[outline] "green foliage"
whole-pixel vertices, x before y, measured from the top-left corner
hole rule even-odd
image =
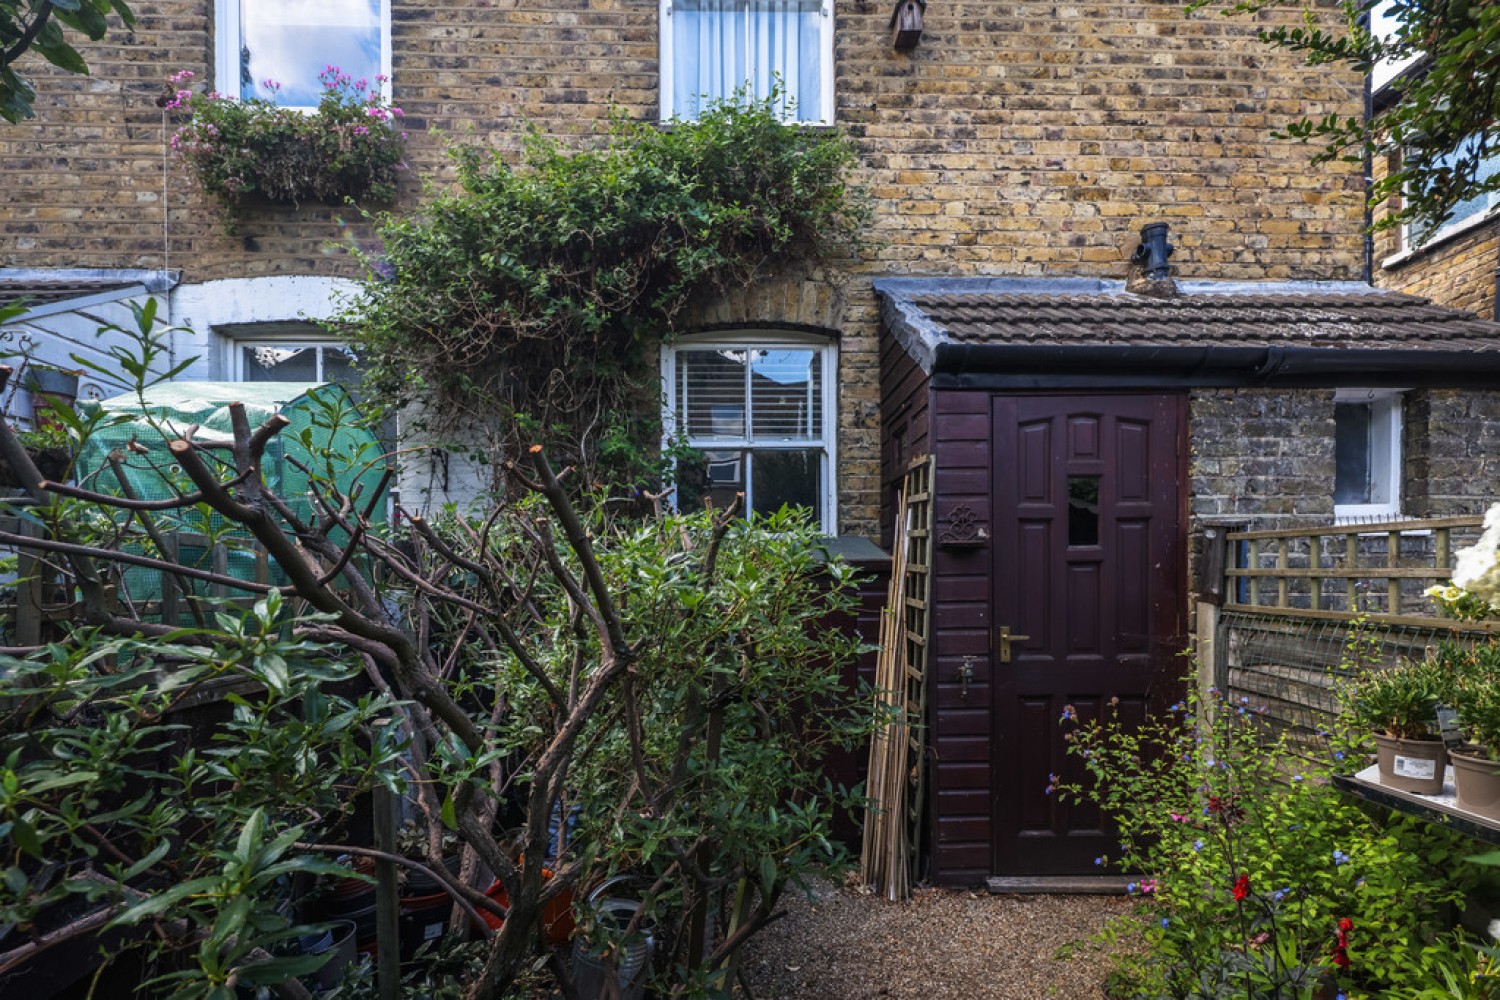
[[[859,650],[858,640],[831,627],[828,619],[851,608],[853,570],[825,557],[813,527],[802,513],[786,511],[752,522],[734,521],[716,545],[710,513],[625,524],[592,523],[601,569],[620,601],[626,636],[644,639],[641,656],[581,734],[558,813],[577,810],[568,857],[581,863],[579,886],[616,873],[634,876],[656,934],[663,988],[675,996],[727,991],[732,979],[732,956],[693,955],[687,945],[686,915],[695,906],[705,906],[718,943],[743,926],[754,903],[769,913],[786,887],[843,870],[846,851],[829,838],[834,811],[855,803],[847,791],[832,787],[823,766],[832,750],[851,747],[873,729],[870,702],[845,689],[839,671]],[[497,662],[469,661],[470,688],[460,696],[477,698],[501,676],[509,713],[491,730],[490,753],[476,758],[445,747],[433,767],[444,787],[481,779],[492,759],[537,759],[555,739],[553,706],[541,684],[509,656]],[[550,641],[536,647],[543,671],[563,690],[588,684],[599,655],[594,636],[575,629],[576,611],[563,589],[547,586],[532,591]],[[491,546],[513,545],[519,558],[527,543],[492,529]],[[516,777],[527,788],[529,767]]]
[[[634,482],[646,451],[655,447],[655,426],[626,427],[620,414],[659,412],[659,389],[650,383],[655,345],[694,296],[750,285],[767,267],[854,247],[867,216],[864,202],[845,182],[856,153],[847,139],[783,124],[773,103],[739,99],[716,105],[694,121],[673,122],[670,128],[614,117],[599,144],[574,150],[535,133],[526,141],[519,166],[473,147],[454,147],[459,189],[434,197],[419,217],[381,219],[381,254],[367,259],[371,276],[338,323],[353,339],[385,397],[434,404],[446,424],[454,412],[504,425],[522,415],[538,436],[518,443],[546,440],[558,461],[596,467],[601,439],[614,450],[595,480],[621,475]]]
[[[1454,675],[1447,660],[1425,659],[1403,663],[1388,669],[1369,670],[1357,679],[1345,695],[1347,708],[1354,722],[1361,727],[1399,739],[1429,739],[1438,736],[1438,705],[1451,705],[1454,697]]]
[[[34,116],[35,91],[30,82],[15,71],[14,64],[26,51],[34,51],[48,62],[69,73],[87,74],[89,70],[83,58],[69,42],[63,30],[64,26],[96,41],[103,38],[108,28],[107,15],[116,13],[127,30],[134,27],[134,16],[124,0],[0,0],[0,116],[12,124]]]
[[[1146,947],[1120,957],[1113,996],[1247,998],[1401,997],[1471,979],[1479,957],[1451,927],[1450,909],[1478,876],[1465,862],[1463,838],[1419,820],[1367,809],[1329,784],[1330,769],[1287,735],[1275,736],[1246,701],[1231,702],[1216,694],[1208,705],[1174,705],[1173,714],[1130,730],[1113,717],[1083,725],[1070,734],[1070,753],[1081,763],[1081,780],[1058,784],[1062,794],[1098,803],[1119,825],[1121,856],[1100,859],[1144,876],[1131,886],[1139,906],[1113,934],[1140,933]]]
[[[1500,761],[1500,644],[1490,637],[1466,647],[1453,642],[1443,642],[1432,655],[1432,659],[1455,678],[1452,703],[1462,735],[1471,745],[1464,748],[1465,752],[1479,753]]]
[[[317,110],[309,115],[262,98],[237,99],[216,93],[196,94],[185,88],[193,73],[185,70],[169,78],[174,91],[165,106],[186,111],[192,118],[177,130],[170,142],[178,158],[188,167],[200,188],[222,206],[225,224],[232,231],[235,207],[250,195],[292,204],[307,200],[336,204],[346,201],[389,202],[396,194],[406,135],[399,128],[400,108],[392,108],[379,89],[331,67],[319,76],[325,88]]]
[[[350,701],[327,692],[326,684],[347,679],[358,667],[327,659],[323,649],[285,636],[299,622],[275,593],[245,611],[223,610],[213,628],[181,630],[163,639],[111,637],[83,629],[25,659],[0,657],[0,845],[7,866],[0,875],[0,925],[32,926],[60,907],[106,908],[114,928],[151,924],[160,932],[126,938],[131,947],[147,949],[158,964],[161,995],[185,998],[227,996],[238,979],[270,984],[310,971],[321,959],[277,957],[274,948],[307,929],[295,926],[282,907],[294,877],[348,871],[296,846],[342,830],[354,797],[387,774],[398,747],[371,734],[370,723],[390,707],[379,698]],[[228,681],[241,682],[229,697],[234,712],[203,745],[189,739],[179,713],[196,693]]]
[[[1269,45],[1304,55],[1310,65],[1344,64],[1363,74],[1382,61],[1398,63],[1416,56],[1418,62],[1391,84],[1395,99],[1369,117],[1329,115],[1292,121],[1283,136],[1324,144],[1313,164],[1345,159],[1357,162],[1366,154],[1398,153],[1397,164],[1369,188],[1371,207],[1389,203],[1393,210],[1377,223],[1377,229],[1411,222],[1421,240],[1443,225],[1463,202],[1500,189],[1500,171],[1486,168],[1486,161],[1500,151],[1500,76],[1500,5],[1476,0],[1395,0],[1389,11],[1397,26],[1392,38],[1376,39],[1363,24],[1380,0],[1342,0],[1333,26],[1327,14],[1299,0],[1196,0],[1189,7],[1222,6],[1226,14],[1255,14],[1267,9],[1294,5],[1304,11],[1301,23],[1260,29],[1260,37]]]

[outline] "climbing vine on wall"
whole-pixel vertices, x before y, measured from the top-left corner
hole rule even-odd
[[[413,218],[382,217],[379,253],[366,255],[365,293],[340,317],[345,334],[355,341],[384,399],[423,402],[427,413],[500,424],[513,443],[545,440],[556,453],[619,485],[621,474],[640,482],[655,451],[659,392],[653,381],[655,348],[693,299],[749,284],[789,261],[856,252],[868,215],[867,201],[847,178],[856,158],[852,144],[841,135],[781,124],[770,103],[739,99],[716,105],[696,120],[666,126],[614,117],[596,143],[575,150],[534,132],[524,143],[518,163],[470,145],[453,148],[459,182]]]

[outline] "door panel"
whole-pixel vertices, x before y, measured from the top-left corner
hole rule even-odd
[[[997,396],[994,402],[994,625],[1011,629],[1010,660],[1003,663],[997,631],[991,663],[994,697],[995,873],[1010,875],[1094,873],[1093,858],[1116,852],[1104,819],[1090,805],[1061,803],[1046,791],[1051,774],[1081,780],[1082,767],[1066,755],[1060,718],[1069,704],[1082,720],[1117,711],[1132,726],[1177,698],[1182,660],[1185,571],[1183,538],[1184,400],[1173,395],[1061,396]]]

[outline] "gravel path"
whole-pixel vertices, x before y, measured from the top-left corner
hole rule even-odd
[[[1129,908],[1124,898],[1084,896],[1001,896],[955,890],[919,889],[908,904],[890,904],[870,894],[820,885],[810,902],[799,892],[788,892],[786,916],[755,937],[747,947],[744,966],[755,1000],[867,1000],[873,998],[1024,1000],[1052,997],[1080,1000],[1105,997],[1101,987],[1109,966],[1105,957],[1086,945],[1069,961],[1055,958],[1058,949],[1089,937],[1112,915]]]

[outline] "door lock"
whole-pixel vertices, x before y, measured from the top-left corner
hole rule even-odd
[[[969,688],[974,676],[973,656],[965,656],[963,663],[959,670],[960,688],[960,700],[967,700],[969,693]]]
[[[1023,641],[1030,639],[1030,635],[1013,634],[1009,626],[1000,626],[998,630],[999,636],[999,662],[1008,663],[1012,661],[1011,643]]]

